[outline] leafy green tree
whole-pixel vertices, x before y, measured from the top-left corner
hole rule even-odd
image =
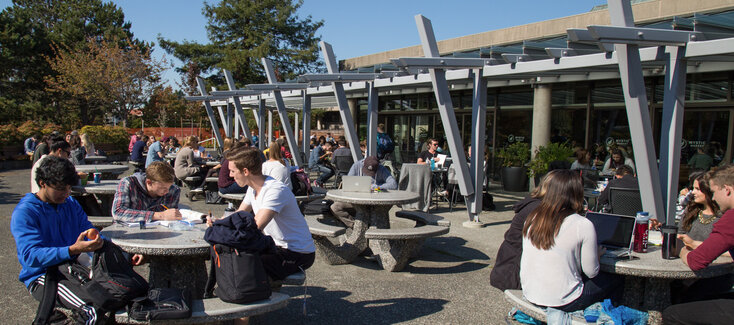
[[[323,26],[323,21],[312,21],[311,16],[301,19],[296,13],[302,4],[302,0],[295,1],[287,0],[223,0],[215,4],[204,3],[203,13],[208,19],[207,32],[210,44],[202,44],[187,41],[176,42],[159,37],[160,46],[186,64],[178,70],[182,72],[187,72],[189,62],[195,62],[199,70],[205,74],[218,73],[208,78],[209,83],[221,89],[226,89],[224,79],[219,70],[224,69],[232,71],[234,78],[238,83],[238,87],[253,83],[262,83],[267,81],[260,59],[266,57],[272,59],[282,79],[291,79],[301,74],[322,69],[322,64],[318,59],[318,43],[321,37],[316,35],[317,30]]]
[[[0,120],[8,121],[43,120],[66,123],[68,103],[61,94],[54,94],[46,91],[46,77],[56,75],[45,57],[54,57],[52,43],[74,49],[86,48],[88,38],[105,39],[116,39],[123,43],[129,39],[134,44],[147,48],[151,46],[134,39],[129,22],[125,22],[123,12],[113,3],[100,0],[13,0],[13,5],[6,8],[0,13]]]

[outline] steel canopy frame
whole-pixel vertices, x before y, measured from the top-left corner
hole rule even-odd
[[[250,132],[249,127],[245,119],[243,110],[238,96],[232,96],[233,103],[236,111],[236,116],[234,128],[234,134],[235,138],[239,138],[239,133],[240,129],[237,124],[239,124],[246,137],[250,137]],[[230,70],[223,70],[228,87],[230,91],[237,90]]]
[[[223,143],[218,124],[215,117],[208,98],[202,102],[204,105],[212,126],[212,130],[215,136],[217,142],[219,146],[220,154]],[[196,77],[197,86],[201,96],[208,96],[205,87],[204,80],[200,77]]]

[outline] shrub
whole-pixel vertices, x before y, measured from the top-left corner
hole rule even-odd
[[[0,147],[10,146],[11,145],[23,145],[24,138],[23,136],[14,125],[10,124],[5,125],[0,125]]]
[[[548,172],[549,164],[554,161],[568,160],[574,153],[572,148],[567,143],[551,143],[546,146],[539,146],[536,150],[535,156],[528,166],[528,176],[533,177],[543,175]]]
[[[507,147],[500,150],[497,156],[503,160],[503,167],[521,167],[529,160],[530,156],[530,148],[529,144],[521,142],[517,142],[512,144]]]
[[[35,121],[33,121],[29,120],[20,125],[17,129],[24,139],[36,134],[42,134],[42,132],[43,128]]]
[[[90,125],[82,127],[80,134],[87,133],[93,143],[98,144],[105,143],[114,145],[115,149],[122,150],[126,152],[130,137],[127,128],[119,126],[93,126]]]

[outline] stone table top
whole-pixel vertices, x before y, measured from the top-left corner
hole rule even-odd
[[[648,246],[648,253],[632,253],[633,259],[622,259],[616,260],[612,258],[602,257],[600,260],[600,266],[602,271],[619,274],[649,278],[672,279],[684,279],[707,278],[730,273],[734,271],[734,264],[729,257],[721,257],[716,260],[707,268],[697,271],[693,271],[679,259],[666,260],[662,258],[661,250],[661,246]]]
[[[87,155],[85,158],[85,160],[96,161],[105,161],[109,158],[107,156],[91,155]]]
[[[397,205],[415,202],[419,199],[419,195],[417,193],[397,190],[392,190],[381,192],[346,192],[342,190],[329,190],[326,194],[326,198],[336,201],[360,205]]]
[[[208,166],[212,167],[220,164],[220,161],[208,161],[204,164],[206,164],[206,166]]]
[[[87,164],[83,165],[76,165],[75,167],[77,172],[85,172],[90,174],[95,172],[108,173],[115,173],[120,174],[128,170],[129,166],[127,165],[100,164]]]
[[[72,187],[72,193],[82,193],[99,194],[114,195],[118,187],[120,180],[103,180],[99,183],[95,183],[89,179],[88,184],[84,186],[78,185]]]
[[[156,226],[147,225],[146,229],[141,229],[137,226],[131,227],[115,224],[104,229],[101,233],[105,237],[110,239],[124,250],[130,253],[159,256],[175,256],[208,255],[210,245],[203,239],[206,226],[205,224],[196,224],[192,230],[182,231],[176,231],[160,225]]]

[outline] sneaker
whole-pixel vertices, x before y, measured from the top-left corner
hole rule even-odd
[[[203,187],[197,187],[199,188],[192,189],[191,192],[196,193],[203,193],[204,191]]]
[[[448,196],[448,191],[446,190],[442,191],[438,191],[436,194],[439,196]]]
[[[314,180],[312,185],[315,187],[322,187],[322,185],[319,181],[315,180]]]

